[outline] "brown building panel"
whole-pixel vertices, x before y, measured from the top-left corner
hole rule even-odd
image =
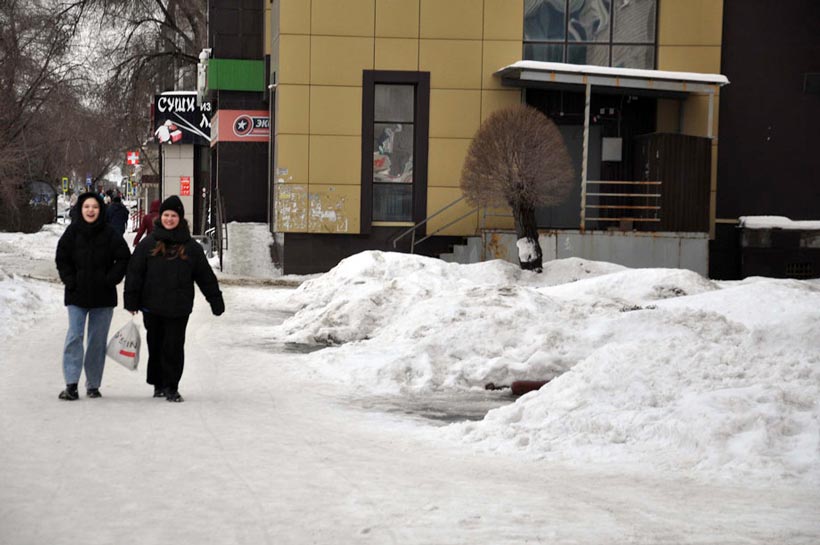
[[[805,73],[820,72],[820,3],[816,0],[792,0],[788,2],[773,2],[769,0],[725,0],[722,58],[722,71],[732,82],[720,92],[720,151],[718,159],[717,217],[730,219],[745,215],[784,215],[796,220],[818,219],[820,198],[820,105],[820,95],[804,91]]]

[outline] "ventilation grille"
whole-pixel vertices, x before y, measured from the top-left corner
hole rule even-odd
[[[814,272],[812,263],[788,263],[785,267],[785,276],[788,278],[803,279],[814,278]]]

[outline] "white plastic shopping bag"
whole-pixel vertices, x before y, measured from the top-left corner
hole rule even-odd
[[[139,329],[132,318],[128,323],[115,333],[108,343],[106,352],[107,356],[113,359],[128,369],[133,371],[137,370],[141,340]]]

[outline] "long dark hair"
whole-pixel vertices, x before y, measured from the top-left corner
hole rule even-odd
[[[151,251],[151,256],[155,256],[159,255],[165,257],[169,260],[179,258],[186,261],[188,258],[183,244],[171,244],[168,248],[163,240],[157,240],[156,244]]]

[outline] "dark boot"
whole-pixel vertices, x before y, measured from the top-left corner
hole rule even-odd
[[[67,384],[66,389],[61,392],[58,397],[63,400],[72,401],[79,399],[78,386],[75,382],[74,384]]]
[[[98,388],[90,388],[88,389],[87,390],[87,397],[90,398],[101,398],[102,396]]]
[[[166,388],[165,393],[166,401],[179,403],[184,401],[184,399],[179,393],[176,389],[170,388]]]
[[[156,398],[164,398],[165,396],[165,392],[164,388],[155,385],[154,390],[153,397]]]

